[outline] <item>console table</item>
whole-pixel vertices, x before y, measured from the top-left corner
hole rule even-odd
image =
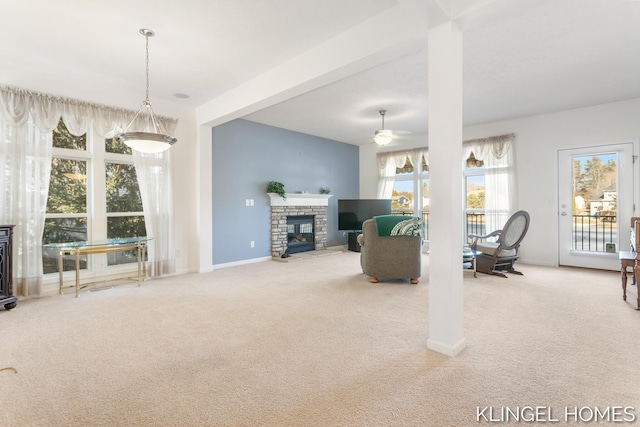
[[[114,280],[137,278],[139,287],[146,278],[146,244],[151,238],[145,236],[141,237],[107,239],[106,241],[90,243],[85,242],[51,243],[43,246],[58,249],[59,289],[61,295],[64,287],[63,276],[63,257],[66,255],[75,255],[75,288],[76,297],[78,297],[80,288],[80,255],[98,254],[131,250],[136,250],[136,254],[138,267],[136,276],[131,276],[119,278]],[[83,287],[95,282],[85,283]],[[71,285],[66,288],[74,287],[74,285]]]
[[[14,225],[0,225],[0,305],[3,305],[8,310],[15,308],[17,304],[17,298],[13,295],[12,276],[12,238]]]

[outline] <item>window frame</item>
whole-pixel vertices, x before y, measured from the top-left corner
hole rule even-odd
[[[144,217],[144,211],[136,212],[107,212],[106,199],[106,162],[130,165],[135,165],[133,154],[112,153],[106,151],[106,139],[97,135],[91,125],[86,133],[86,150],[52,147],[52,158],[86,161],[87,208],[85,213],[45,213],[45,220],[56,218],[86,218],[87,224],[87,241],[96,242],[107,239],[108,217],[139,216]],[[87,257],[87,269],[80,269],[81,280],[89,280],[113,274],[120,274],[126,272],[132,272],[137,270],[137,263],[108,265],[107,254],[92,254]],[[45,285],[58,285],[59,271],[42,274]],[[63,276],[66,280],[75,275],[75,271],[64,271]]]

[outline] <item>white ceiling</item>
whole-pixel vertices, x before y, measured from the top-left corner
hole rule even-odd
[[[280,77],[291,79],[327,65],[318,78],[297,84],[295,89],[247,106],[230,106],[224,117],[237,117],[353,144],[368,144],[381,122],[378,110],[387,108],[386,127],[394,130],[402,141],[427,133],[427,29],[443,20],[449,7],[464,33],[464,120],[466,125],[539,114],[640,97],[640,2],[629,0],[184,0],[91,0],[0,0],[0,84],[136,110],[144,96],[144,39],[137,30],[150,27],[157,35],[150,39],[150,99],[159,114],[179,115],[219,102],[227,105],[233,91],[247,82],[258,82],[268,91],[270,72],[278,71]],[[364,56],[352,60],[339,49],[306,58],[332,41],[361,48]],[[282,65],[296,60],[308,65],[297,70]],[[373,27],[372,37],[363,38],[367,26]],[[174,94],[189,94],[189,99],[176,98]]]

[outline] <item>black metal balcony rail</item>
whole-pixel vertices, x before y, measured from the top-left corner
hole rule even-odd
[[[466,224],[467,236],[470,234],[482,235],[486,235],[485,217],[485,213],[466,213]]]
[[[616,252],[618,236],[617,228],[616,215],[599,215],[595,216],[581,215],[574,215],[572,223],[572,250],[595,252]],[[467,235],[471,234],[486,235],[485,218],[485,213],[466,213],[466,225]],[[421,213],[422,218],[425,223],[425,239],[429,240],[429,212],[424,209]],[[392,215],[400,215],[413,216],[413,211],[405,210],[393,210]]]
[[[597,215],[593,216],[585,215],[572,215],[572,240],[571,249],[579,251],[600,252],[616,252],[616,243],[618,239],[617,219],[617,215]]]

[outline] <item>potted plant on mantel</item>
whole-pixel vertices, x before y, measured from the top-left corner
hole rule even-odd
[[[271,181],[268,185],[267,189],[267,193],[273,193],[277,194],[286,200],[286,194],[284,186],[285,185],[280,182],[274,181]]]

